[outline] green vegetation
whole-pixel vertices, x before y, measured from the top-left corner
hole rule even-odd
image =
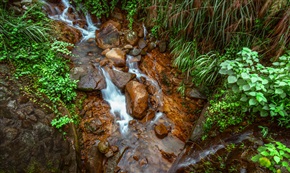
[[[121,9],[127,12],[127,18],[129,22],[128,27],[132,30],[134,19],[135,16],[140,8],[145,6],[146,2],[139,0],[125,0],[121,1],[117,0],[112,0],[108,1],[104,0],[90,0],[86,1],[82,0],[74,0],[80,10],[81,4],[83,4],[86,10],[100,18],[103,16],[104,16],[108,17],[111,12],[119,5],[121,6]]]
[[[66,48],[73,45],[60,41],[54,40],[50,35],[49,25],[50,21],[42,11],[40,3],[29,7],[23,14],[19,15],[14,14],[12,10],[7,10],[2,7],[0,13],[0,37],[2,38],[0,41],[0,60],[10,62],[16,67],[15,76],[18,78],[26,76],[29,81],[33,83],[31,87],[48,97],[53,102],[53,110],[60,119],[61,114],[57,107],[60,105],[66,107],[71,104],[72,104],[76,96],[75,87],[76,89],[76,81],[71,81],[69,75],[69,67],[67,66],[67,62],[63,57],[63,55],[70,55],[70,51]],[[51,124],[55,125],[57,124],[53,123]]]
[[[274,172],[281,173],[281,169],[282,167],[286,168],[290,173],[290,168],[289,164],[290,158],[290,148],[288,148],[283,144],[280,142],[275,142],[266,144],[265,145],[258,148],[258,154],[253,157],[252,156],[252,161],[257,162],[262,166],[265,167]]]

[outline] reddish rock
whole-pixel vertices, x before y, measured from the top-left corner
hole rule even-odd
[[[114,20],[110,20],[106,22],[105,22],[102,27],[103,28],[110,26],[108,25],[113,25],[114,26],[119,30],[121,30],[121,24],[118,22],[112,21]]]
[[[163,124],[159,124],[155,126],[154,129],[155,133],[158,138],[162,139],[168,135],[168,131],[167,127]]]
[[[141,119],[145,116],[146,111],[148,107],[148,99],[149,95],[146,89],[145,85],[142,84],[136,81],[130,81],[130,82],[126,84],[126,97],[127,107],[128,113],[134,117],[134,118]]]
[[[119,46],[120,42],[120,37],[118,29],[120,26],[113,22],[109,22],[109,21],[102,25],[102,26],[100,30],[96,30],[96,34],[95,32],[96,38],[95,37],[97,46],[103,49],[111,48],[114,47]]]
[[[134,78],[135,78],[136,75],[131,73],[127,73],[122,71],[117,70],[108,68],[106,68],[106,70],[109,74],[113,83],[118,87],[118,88],[123,90],[128,82]]]
[[[53,25],[51,26],[54,26],[56,31],[59,33],[60,33],[60,35],[59,39],[62,41],[68,42],[74,44],[78,43],[80,40],[82,36],[81,32],[77,29],[70,26],[63,22],[59,21],[55,21]]]
[[[119,48],[113,48],[113,49],[107,52],[106,54],[106,58],[108,58],[108,59],[113,61],[115,66],[121,67],[125,66],[126,62],[125,53]]]

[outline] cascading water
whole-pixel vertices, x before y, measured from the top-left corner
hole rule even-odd
[[[121,92],[112,82],[108,73],[103,69],[102,69],[106,82],[106,88],[101,91],[104,99],[105,100],[108,102],[111,108],[111,113],[117,117],[121,119],[116,121],[120,124],[121,133],[125,135],[128,130],[128,122],[133,118],[127,113],[126,106],[126,102],[125,97]]]
[[[83,28],[79,26],[78,22],[74,22],[74,21],[73,17],[68,14],[70,9],[73,11],[76,18],[79,18],[79,16],[75,9],[74,8],[69,2],[68,0],[62,0],[61,3],[63,4],[64,8],[64,9],[61,13],[61,10],[57,7],[52,7],[50,3],[45,2],[46,4],[49,8],[51,12],[51,15],[49,15],[49,18],[56,20],[62,21],[69,25],[70,26],[75,28],[79,30],[82,34],[82,38],[81,42],[95,37],[95,31],[99,29],[93,24],[90,14],[86,13],[85,15],[86,23],[86,27]]]

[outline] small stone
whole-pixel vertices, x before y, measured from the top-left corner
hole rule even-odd
[[[142,49],[140,54],[144,56],[148,53],[143,49]]]
[[[113,156],[114,154],[112,150],[113,149],[109,149],[105,154],[106,157],[109,158]]]
[[[34,122],[37,122],[37,120],[36,116],[32,115],[31,115],[27,118],[30,120]]]
[[[30,99],[26,96],[22,96],[18,98],[18,103],[20,104],[24,104],[28,102],[29,100]]]
[[[155,42],[150,42],[148,45],[148,51],[150,51],[154,49],[155,47],[156,49],[156,45],[157,46]]]
[[[116,145],[112,146],[111,147],[111,148],[114,153],[119,151],[119,150],[118,146],[114,146]]]
[[[133,46],[129,44],[128,44],[123,47],[126,49],[133,49]]]
[[[140,39],[139,39],[138,43],[138,47],[141,49],[145,48],[147,46],[147,42],[142,38]]]
[[[108,141],[100,141],[98,144],[98,148],[101,153],[106,154],[109,150],[109,145]]]
[[[133,45],[133,46],[137,44],[138,40],[138,37],[136,32],[134,31],[129,31],[125,33],[125,39],[129,44]]]
[[[136,48],[132,49],[129,53],[130,55],[135,56],[139,55],[141,52],[141,50]]]
[[[168,135],[168,130],[164,124],[159,124],[155,126],[154,129],[155,133],[158,138],[162,139]]]
[[[16,109],[16,100],[10,100],[7,105],[8,108],[12,109]]]
[[[167,46],[165,41],[161,41],[160,43],[159,41],[158,47],[159,45],[159,50],[162,54],[163,53],[166,51]]]
[[[14,140],[18,135],[19,134],[17,129],[13,128],[7,127],[4,131],[6,139],[10,140]]]
[[[139,157],[135,155],[133,157],[134,160],[138,161],[139,159]]]
[[[144,159],[141,159],[139,163],[141,165],[139,166],[144,166],[148,164],[148,162],[146,158],[142,158]]]

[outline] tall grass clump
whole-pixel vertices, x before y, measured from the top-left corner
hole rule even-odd
[[[158,13],[156,25],[160,25],[166,30],[170,32],[163,32],[172,39],[170,45],[175,56],[174,63],[179,68],[198,79],[211,79],[211,83],[215,83],[218,78],[215,74],[217,74],[218,68],[213,71],[213,65],[218,66],[216,63],[205,63],[205,59],[222,62],[216,59],[222,59],[229,49],[237,52],[243,47],[249,47],[258,52],[267,61],[271,60],[267,57],[274,57],[271,61],[275,61],[289,48],[290,34],[290,1],[286,0],[196,0],[174,1],[156,0],[152,0],[152,4]],[[191,66],[186,65],[184,62],[190,62]],[[209,71],[205,71],[207,66]]]

